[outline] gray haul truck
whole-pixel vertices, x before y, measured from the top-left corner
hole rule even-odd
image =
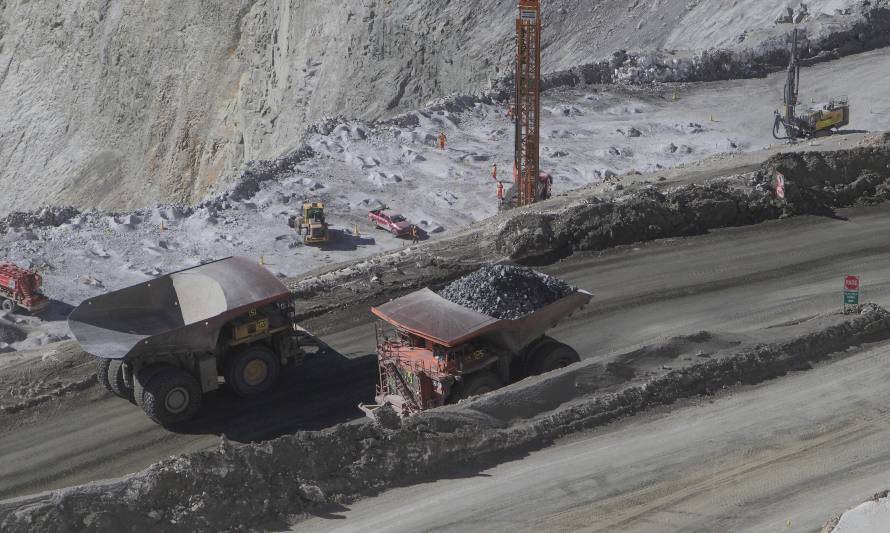
[[[292,295],[276,277],[255,262],[244,258],[232,257],[162,276],[146,282],[84,301],[69,315],[69,328],[84,350],[96,357],[99,381],[111,392],[140,406],[153,421],[166,426],[190,420],[199,411],[203,393],[220,388],[220,377],[233,392],[244,397],[264,393],[274,386],[284,365],[299,363],[307,354],[323,352],[325,346],[295,323]]]

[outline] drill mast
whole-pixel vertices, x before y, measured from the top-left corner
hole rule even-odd
[[[536,191],[540,172],[539,157],[540,122],[541,28],[541,15],[540,0],[519,0],[519,15],[516,21],[517,38],[516,72],[514,117],[515,123],[515,183],[513,202],[515,206],[522,206],[534,203],[537,199]]]
[[[794,123],[796,107],[798,103],[798,91],[800,76],[800,66],[798,56],[798,30],[795,28],[793,32],[791,55],[787,75],[784,98],[785,110],[785,124],[790,125]]]

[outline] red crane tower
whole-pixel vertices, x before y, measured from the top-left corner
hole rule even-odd
[[[515,96],[514,112],[515,130],[514,191],[510,202],[512,207],[529,205],[539,200],[540,166],[539,162],[541,51],[541,15],[540,0],[518,0],[519,14],[516,20],[517,38]]]

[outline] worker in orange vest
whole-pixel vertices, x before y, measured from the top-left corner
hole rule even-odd
[[[501,201],[503,201],[504,197],[504,187],[502,182],[498,181],[497,184],[497,198]]]
[[[509,105],[507,109],[506,115],[508,119],[512,119],[514,115],[514,107],[513,105]]]
[[[446,145],[446,142],[447,138],[444,132],[440,132],[440,134],[438,138],[438,143],[439,149],[444,150]]]
[[[496,163],[492,165],[491,175],[493,180],[497,181],[497,165]]]
[[[411,229],[412,244],[417,244],[419,240],[417,226],[412,224]]]

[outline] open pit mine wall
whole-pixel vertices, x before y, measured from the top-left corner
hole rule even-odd
[[[246,161],[278,157],[298,145],[307,126],[330,114],[376,119],[421,106],[433,98],[485,89],[509,73],[513,59],[514,0],[421,1],[417,0],[197,0],[185,2],[154,0],[0,0],[0,188],[0,216],[12,210],[32,210],[48,203],[119,210],[150,206],[156,202],[194,202],[234,181]],[[738,37],[748,29],[738,25],[737,16],[743,10],[750,26],[776,32],[772,22],[777,8],[772,0],[747,0],[730,9],[713,9],[712,3],[671,0],[592,2],[585,0],[549,0],[545,3],[544,70],[556,73],[610,54],[617,49],[700,49],[738,45]],[[811,12],[835,4],[837,0],[812,0]]]
[[[329,114],[376,117],[436,96],[486,83],[493,64],[508,59],[511,2],[473,2],[490,5],[485,17],[499,11],[497,31],[470,31],[472,12],[457,3],[352,0],[306,1],[233,1],[199,0],[184,2],[152,0],[0,0],[0,177],[0,214],[51,204],[130,210],[156,201],[193,202],[234,179],[244,161],[276,157],[299,143],[307,124]]]

